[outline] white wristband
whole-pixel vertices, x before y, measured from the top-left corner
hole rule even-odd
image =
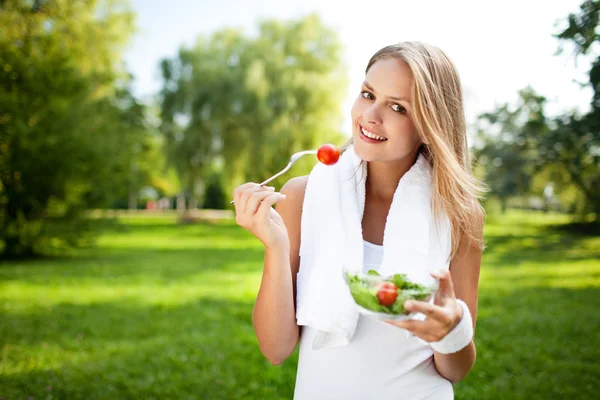
[[[460,299],[455,300],[459,303],[462,309],[463,313],[461,320],[458,325],[438,342],[432,342],[431,345],[434,351],[443,354],[448,354],[457,352],[463,349],[471,342],[474,333],[473,329],[472,318],[468,306]]]

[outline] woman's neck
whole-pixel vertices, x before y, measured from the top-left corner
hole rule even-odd
[[[392,162],[368,162],[368,169],[366,185],[366,195],[369,200],[378,202],[391,203],[399,182],[405,173],[413,166],[417,159],[419,152],[403,159]]]

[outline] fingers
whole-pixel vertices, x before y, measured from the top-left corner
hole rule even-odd
[[[432,329],[432,325],[431,321],[425,320],[426,321],[412,320],[404,320],[402,321],[385,321],[391,324],[400,328],[405,329],[421,339],[427,342],[436,342],[440,340],[444,336],[439,329]]]
[[[286,228],[281,217],[271,206],[277,202],[285,198],[284,194],[274,192],[276,188],[262,186],[255,183],[248,183],[238,187],[234,190],[235,216],[235,220],[238,225],[251,233],[256,237],[268,248],[277,246],[284,243],[288,240]],[[274,215],[269,215],[270,211]]]
[[[236,218],[238,224],[248,229],[253,223],[252,221],[267,219],[270,208],[276,203],[286,198],[284,194],[274,192],[274,187],[261,186],[255,183],[246,183],[236,188],[233,195],[234,199]]]
[[[246,191],[252,188],[254,188],[258,186],[258,184],[252,182],[248,182],[239,186],[234,190],[233,197],[234,205],[236,210],[236,214],[242,212],[245,207],[245,204],[242,204],[241,198],[243,194]]]
[[[448,269],[431,272],[431,276],[439,280],[439,288],[436,294],[436,300],[438,299],[442,301],[449,298],[455,298],[455,295],[452,282],[451,275]]]
[[[235,189],[234,194],[234,202],[237,215],[245,212],[248,205],[248,201],[250,197],[254,193],[259,192],[263,192],[272,191],[275,189],[270,187],[260,186],[259,184],[250,182],[242,185]]]
[[[416,320],[390,321],[385,321],[395,326],[408,330],[416,336],[428,342],[436,342],[440,340],[457,325],[461,317],[450,305],[442,307],[423,301],[408,300],[403,304],[406,310],[412,312],[419,312],[424,314],[428,317],[424,321]]]
[[[406,330],[412,333],[416,336],[424,340],[429,341],[436,341],[432,339],[435,339],[427,332],[430,330],[429,323],[424,321],[414,320],[404,320],[400,321],[385,321],[395,326]]]
[[[269,189],[259,191],[255,191],[250,194],[246,203],[244,213],[250,216],[256,214],[260,206],[265,199],[274,194],[274,188],[267,188]]]
[[[255,184],[255,186],[252,186],[247,188],[243,191],[242,192],[240,196],[240,212],[245,213],[248,207],[248,202],[252,196],[256,193],[261,192],[266,192],[268,188]]]
[[[445,323],[450,322],[446,312],[442,307],[427,302],[421,301],[409,300],[404,303],[404,307],[407,311],[414,312],[418,312],[424,314],[428,317],[439,321]]]
[[[264,198],[258,208],[256,213],[259,218],[264,218],[268,217],[268,213],[269,213],[272,206],[276,203],[285,199],[287,197],[283,194],[279,193],[273,193],[268,196]]]

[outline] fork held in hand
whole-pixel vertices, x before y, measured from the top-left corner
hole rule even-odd
[[[280,176],[287,172],[298,159],[305,155],[311,154],[315,155],[317,154],[317,150],[305,150],[307,151],[303,151],[295,153],[291,156],[290,161],[286,167],[282,170],[276,174],[266,180],[259,185],[259,186],[263,186]],[[234,203],[233,199],[230,203],[230,205]]]

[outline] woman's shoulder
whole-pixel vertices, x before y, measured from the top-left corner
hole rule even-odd
[[[308,181],[308,176],[300,176],[293,178],[286,182],[281,189],[281,194],[285,194],[285,200],[278,202],[276,208],[288,225],[287,220],[297,220],[299,221],[302,215],[302,207],[304,203],[304,195],[306,192],[306,185]]]
[[[303,200],[305,194],[306,188],[308,181],[308,176],[300,176],[292,178],[285,183],[282,188],[281,191],[282,194],[286,195],[286,197],[291,197]]]
[[[283,185],[280,192],[286,196],[285,200],[281,201],[276,204],[276,209],[283,219],[288,232],[293,249],[299,248],[300,244],[301,218],[305,193],[308,180],[308,176],[300,176],[291,179]],[[296,254],[296,250],[292,250]]]
[[[292,178],[285,183],[281,189],[280,192],[286,196],[285,201],[279,202],[277,205],[277,209],[282,211],[287,214],[287,212],[299,218],[301,214],[308,180],[308,176],[301,176]]]

